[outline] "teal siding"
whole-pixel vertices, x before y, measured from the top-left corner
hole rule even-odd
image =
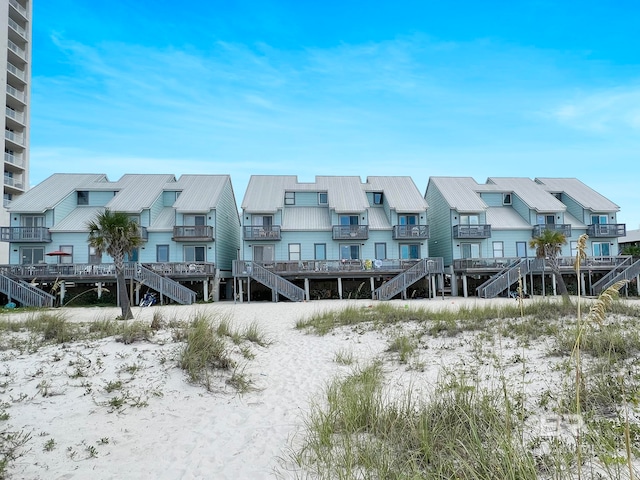
[[[496,207],[503,206],[503,193],[489,193],[483,192],[479,195],[485,203],[490,207]]]
[[[110,191],[89,191],[89,206],[105,206],[108,202],[112,200],[116,192]]]
[[[318,192],[295,192],[295,206],[318,206]]]
[[[232,267],[232,261],[238,258],[238,250],[241,246],[241,237],[240,218],[238,213],[237,206],[230,180],[227,180],[216,208],[214,217],[215,235],[214,247],[215,251],[215,261],[217,268],[223,271],[231,271]]]
[[[430,237],[428,244],[430,255],[434,257],[442,257],[445,265],[450,265],[453,261],[452,219],[452,213],[449,206],[436,186],[430,182],[427,187],[425,197],[429,207],[427,211],[427,224],[429,225]]]
[[[47,222],[46,226],[50,227],[57,223],[61,221],[74,210],[77,206],[77,202],[76,193],[74,192],[68,196],[63,200],[56,205],[53,212],[53,217],[50,217],[46,220],[51,220],[52,223]]]

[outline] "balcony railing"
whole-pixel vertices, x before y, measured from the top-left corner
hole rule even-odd
[[[9,242],[51,242],[51,236],[48,228],[44,227],[0,227],[0,241]]]
[[[540,236],[543,231],[547,230],[559,232],[563,234],[567,238],[571,236],[571,224],[543,224],[541,225],[535,225],[533,229],[532,236],[535,238]]]
[[[7,40],[7,45],[9,49],[10,50],[17,54],[18,56],[24,60],[26,54],[25,50],[10,40]]]
[[[626,235],[626,224],[592,224],[587,227],[587,234],[591,237],[621,237]]]
[[[485,224],[480,224],[478,225],[455,225],[453,228],[453,237],[457,239],[474,239],[491,238],[491,225]]]
[[[4,175],[4,185],[11,187],[13,187],[19,189],[24,189],[24,185],[23,182],[22,177],[12,177],[8,175]]]
[[[15,76],[24,81],[26,80],[26,76],[25,72],[14,65],[8,62],[7,63],[7,70],[10,72]]]
[[[24,166],[24,162],[21,154],[16,155],[5,152],[4,157],[5,162],[10,163],[19,167],[23,167]]]
[[[24,103],[25,101],[25,93],[7,84],[6,87],[6,91],[11,95],[19,100]]]
[[[16,22],[13,19],[9,18],[8,21],[8,25],[22,37],[26,39],[26,30]]]
[[[8,107],[6,107],[6,116],[11,118],[15,120],[20,123],[24,124],[24,113],[15,110]]]
[[[175,241],[212,241],[214,238],[214,230],[212,226],[204,225],[196,225],[194,226],[175,226],[173,229],[173,235],[172,239]]]
[[[333,227],[333,240],[364,240],[368,239],[368,235],[369,229],[367,225],[337,225]]]
[[[23,134],[10,131],[11,130],[5,130],[5,138],[19,145],[25,146],[24,145],[24,138]]]
[[[27,10],[15,0],[9,0],[9,4],[15,8],[24,18],[27,18]]]
[[[281,240],[281,227],[276,225],[270,225],[266,226],[243,226],[243,236],[244,240]]]
[[[418,240],[423,239],[429,239],[429,227],[426,225],[394,225],[393,228],[393,239],[414,239]]]

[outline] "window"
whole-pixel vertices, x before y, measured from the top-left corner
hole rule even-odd
[[[400,225],[416,225],[417,223],[417,215],[401,215],[398,217]]]
[[[21,257],[21,265],[29,264],[44,263],[44,247],[22,247],[20,251]]]
[[[480,258],[480,245],[477,243],[461,243],[462,258]]]
[[[139,258],[139,250],[138,248],[134,248],[131,252],[130,254],[125,254],[124,261],[127,262],[138,262]]]
[[[97,254],[97,252],[95,248],[90,246],[89,249],[88,255],[89,261],[89,263],[94,264],[98,264],[102,263],[102,256]]]
[[[460,224],[463,225],[479,225],[479,215],[460,215]]]
[[[375,258],[378,259],[382,260],[387,258],[386,251],[386,243],[375,243],[374,247],[375,249]]]
[[[577,256],[578,250],[578,242],[576,241],[571,241],[570,244],[570,248],[571,256],[574,260]]]
[[[87,191],[77,191],[77,204],[78,206],[85,205],[89,205],[89,192]]]
[[[511,193],[506,193],[504,194],[503,195],[503,205],[510,205],[512,204],[512,200]]]
[[[340,256],[341,260],[360,259],[360,244],[352,245],[348,245],[344,244],[340,246]]]
[[[537,224],[540,225],[554,225],[555,223],[555,215],[551,214],[551,215],[538,214],[540,215],[537,215]]]
[[[607,215],[592,215],[591,218],[591,223],[594,224],[607,224],[608,219]]]
[[[374,205],[382,205],[383,203],[383,193],[381,192],[374,192],[373,195],[373,201]]]
[[[358,225],[359,223],[359,216],[357,215],[340,215],[339,217],[340,225],[344,226],[351,225]]]
[[[326,244],[314,244],[314,256],[315,260],[326,260]]]
[[[23,215],[21,218],[21,226],[26,227],[44,227],[44,216]]]
[[[205,246],[184,246],[184,260],[187,262],[205,262]]]
[[[271,215],[253,215],[252,218],[252,222],[253,226],[272,226],[273,224],[273,216]]]
[[[297,261],[301,260],[301,247],[299,243],[292,243],[288,245],[289,256],[289,260],[293,261]]]
[[[58,257],[58,263],[65,264],[69,264],[73,263],[73,246],[71,245],[61,245],[59,249],[59,250],[68,254],[69,255],[62,255]]]
[[[253,260],[257,262],[274,262],[274,245],[261,245],[259,246],[253,246]]]
[[[400,259],[420,259],[420,244],[400,244]]]
[[[285,192],[285,205],[295,205],[295,192]]]
[[[321,205],[327,205],[328,203],[328,196],[327,192],[319,192],[318,195],[318,204]]]
[[[504,256],[504,243],[501,241],[494,241],[493,244],[493,257],[496,258],[503,258]]]
[[[204,215],[196,215],[191,214],[187,215],[183,216],[184,225],[187,226],[201,226],[206,224],[206,216]]]
[[[525,258],[528,256],[527,253],[527,243],[525,242],[516,242],[516,255],[521,258]]]
[[[593,252],[593,256],[609,256],[610,254],[610,244],[607,242],[595,242],[592,244]]]
[[[169,245],[157,245],[156,248],[156,261],[159,262],[169,262]]]

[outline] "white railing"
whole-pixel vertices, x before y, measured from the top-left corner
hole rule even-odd
[[[17,166],[21,167],[25,166],[21,154],[18,155],[12,154],[5,152],[4,157],[5,162],[10,163]]]
[[[17,11],[23,15],[23,17],[27,18],[27,10],[15,0],[9,0],[9,4],[14,7]]]
[[[24,49],[20,47],[10,40],[8,40],[7,43],[9,49],[11,50],[23,59],[25,59],[25,57],[26,53]]]
[[[25,79],[26,81],[26,74],[23,70],[8,62],[7,65],[7,70],[12,73],[17,77],[24,81]]]
[[[26,38],[26,30],[16,22],[13,19],[9,18],[8,21],[8,25],[19,34],[24,38]]]
[[[19,122],[24,124],[24,114],[8,107],[6,107],[6,115],[11,118]]]
[[[25,101],[25,93],[7,84],[6,89],[7,93],[20,100],[24,103]]]
[[[23,134],[10,131],[11,130],[5,130],[5,138],[14,142],[20,145],[24,145],[24,138]]]
[[[11,177],[5,174],[4,179],[4,183],[5,185],[21,189],[23,188],[23,182],[21,177]]]

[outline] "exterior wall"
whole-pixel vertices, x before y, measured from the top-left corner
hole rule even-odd
[[[77,198],[75,193],[68,196],[57,205],[56,205],[54,210],[47,211],[51,216],[51,223],[47,222],[46,225],[47,227],[51,227],[65,218],[76,208],[78,208],[77,203]]]
[[[231,271],[232,265],[232,261],[238,258],[238,252],[241,246],[241,233],[240,220],[230,180],[225,185],[218,206],[216,207],[214,219],[215,233],[215,239],[214,243],[216,267],[224,271]]]
[[[114,195],[114,191],[89,191],[88,195],[89,197],[89,206],[102,206],[106,205],[109,201],[113,199]]]
[[[438,257],[442,257],[445,266],[451,265],[453,261],[452,221],[452,216],[450,208],[435,185],[430,183],[427,187],[425,197],[429,207],[427,214],[427,224],[429,225],[430,237],[428,241],[428,248],[431,256]]]

